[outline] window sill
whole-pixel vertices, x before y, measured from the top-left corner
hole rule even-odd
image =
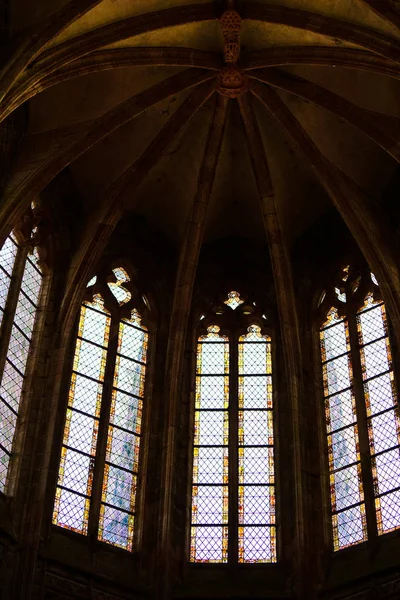
[[[97,540],[92,540],[73,531],[68,530],[52,525],[49,538],[43,542],[40,553],[41,557],[50,562],[54,562],[68,569],[109,581],[117,581],[124,586],[137,588],[139,582],[143,577],[143,571],[139,571],[139,552],[129,552]]]
[[[277,598],[291,598],[287,585],[289,580],[285,573],[282,563],[270,563],[238,564],[234,565],[211,563],[187,563],[181,584],[175,591],[174,598],[180,599],[211,598],[255,598],[259,597],[265,598],[266,594],[272,594]]]
[[[398,572],[400,565],[400,531],[397,530],[378,537],[375,544],[367,542],[335,552],[331,557],[330,563],[327,569],[323,590],[331,592],[346,586],[355,584],[359,582],[361,586],[363,580],[373,578],[377,580],[391,571]]]

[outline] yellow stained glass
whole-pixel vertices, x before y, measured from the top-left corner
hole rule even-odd
[[[363,379],[363,385],[368,421],[367,421],[370,450],[371,454],[378,533],[382,534],[400,527],[400,424],[397,401],[397,394],[394,377],[385,306],[382,302],[374,300],[372,294],[368,294],[362,307],[357,313],[357,323]]]
[[[108,432],[105,470],[103,480],[101,509],[98,536],[100,540],[128,550],[133,550],[135,511],[139,465],[142,416],[148,341],[147,329],[142,325],[139,313],[135,309],[130,320],[122,320],[119,329],[118,347],[113,382],[112,399]]]
[[[81,310],[71,378],[58,479],[53,515],[53,523],[57,525],[83,534],[87,534],[92,489],[94,464],[96,452],[98,429],[100,414],[111,319],[100,296],[96,296],[92,303],[83,303]]]
[[[229,465],[228,444],[229,372],[229,346],[227,338],[220,335],[219,326],[210,326],[206,336],[200,337],[197,351],[195,419],[192,492],[192,516],[190,560],[194,562],[221,563],[227,562],[228,546],[228,472]]]
[[[333,545],[336,550],[364,541],[367,537],[363,485],[362,481],[356,410],[353,386],[353,377],[348,326],[347,320],[339,317],[337,309],[333,307],[328,313],[320,335],[324,388],[329,466],[333,532]]]
[[[7,346],[6,358],[0,374],[0,492],[6,492],[7,488],[10,462],[13,451],[13,447],[21,396],[24,387],[25,375],[37,312],[42,281],[42,274],[38,264],[37,255],[27,256],[26,249],[18,244],[15,237],[12,233],[6,240],[0,250],[0,327],[7,307],[8,317],[12,322],[11,332],[6,340]],[[14,268],[17,260],[23,263],[22,275],[14,273]],[[17,291],[17,301],[15,305],[8,302],[13,293]],[[4,337],[4,331],[0,331],[0,335]]]
[[[239,563],[253,563],[276,562],[275,490],[274,435],[272,380],[271,337],[262,335],[259,325],[250,325],[247,334],[239,337],[238,356],[239,391],[238,435],[239,471],[238,502],[239,514],[238,549]]]

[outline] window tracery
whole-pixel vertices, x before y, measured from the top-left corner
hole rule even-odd
[[[397,397],[386,311],[375,276],[366,269],[347,266],[338,275],[332,290],[327,291],[320,308],[323,323],[320,332],[323,374],[333,532],[333,543],[335,551],[400,527],[400,512],[398,508],[400,499],[400,426]]]
[[[214,316],[201,318],[204,334],[198,338],[197,353],[194,429],[191,528],[191,562],[219,563],[235,563],[276,562],[274,433],[272,387],[271,337],[262,331],[265,313],[257,311],[255,304],[245,303],[237,292],[230,292],[225,304],[229,309],[223,313],[223,303],[214,305]]]
[[[87,535],[95,535],[99,540],[132,551],[134,540],[143,406],[147,359],[148,331],[142,320],[148,309],[132,282],[127,270],[121,265],[106,274],[100,273],[88,282],[86,298],[81,308],[70,386],[53,517],[53,524]]]
[[[0,418],[0,492],[10,493],[10,470],[14,453],[15,436],[21,404],[21,399],[25,384],[28,360],[38,310],[43,278],[42,268],[43,264],[42,259],[45,251],[37,246],[40,235],[37,226],[37,206],[33,204],[21,222],[6,239],[0,251]]]

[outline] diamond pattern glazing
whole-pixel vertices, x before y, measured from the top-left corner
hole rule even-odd
[[[367,535],[363,491],[355,400],[353,386],[353,375],[351,359],[349,333],[347,320],[341,318],[333,307],[328,313],[326,321],[320,332],[320,339],[325,401],[325,416],[326,422],[333,532],[333,544],[335,550],[364,541]]]
[[[57,488],[53,514],[53,523],[57,525],[83,534],[87,534],[98,431],[111,318],[104,308],[101,298],[97,296],[93,303],[83,303],[81,310],[69,394]]]
[[[368,420],[368,431],[372,462],[372,471],[374,483],[376,512],[378,529],[378,533],[382,534],[392,529],[400,527],[400,507],[393,502],[398,496],[398,489],[400,485],[400,425],[393,372],[391,352],[385,307],[383,303],[377,302],[369,295],[357,316],[357,323],[364,384],[364,391]]]
[[[238,502],[239,510],[238,555],[240,563],[269,562],[276,562],[275,498],[274,455],[274,440],[272,378],[271,339],[261,334],[261,328],[257,325],[250,325],[247,334],[239,337],[238,354],[239,395],[238,432],[239,473]]]
[[[42,280],[42,275],[37,265],[37,258],[34,254],[32,257],[27,256],[26,250],[18,245],[12,233],[6,240],[0,251],[0,328],[2,324],[5,307],[9,312],[8,318],[13,319],[4,366],[0,378],[0,491],[6,491],[7,477],[21,396],[24,382],[26,369],[37,311]],[[19,267],[13,279],[12,278],[16,259],[24,261],[22,275],[18,277]],[[18,292],[17,305],[7,303],[11,291]]]
[[[98,536],[100,540],[129,550],[133,548],[137,477],[139,466],[140,440],[142,417],[142,400],[144,393],[148,339],[147,329],[141,325],[140,316],[136,311],[130,320],[122,320],[119,327],[118,348],[114,374],[109,426],[108,431],[106,462],[103,480],[101,509]]]
[[[197,350],[195,419],[191,520],[192,520],[190,562],[226,563],[228,554],[228,520],[228,419],[229,397],[229,347],[227,339],[219,334],[219,326],[210,326],[207,335],[200,337]]]

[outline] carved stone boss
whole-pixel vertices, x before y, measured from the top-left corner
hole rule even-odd
[[[238,65],[240,57],[240,36],[242,20],[239,14],[235,10],[229,9],[223,13],[219,21],[224,40],[224,59],[226,66],[221,70],[217,89],[220,94],[232,98],[236,98],[247,91],[248,87],[246,78],[243,72]]]

